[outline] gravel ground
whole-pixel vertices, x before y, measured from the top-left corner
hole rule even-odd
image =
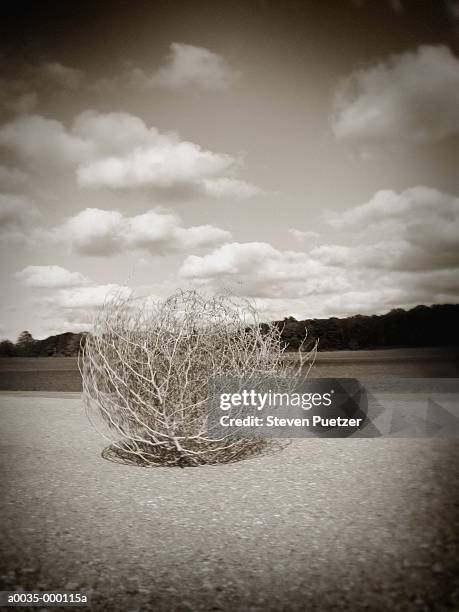
[[[194,468],[139,468],[110,463],[99,456],[104,443],[87,423],[78,394],[49,394],[5,393],[0,395],[1,426],[0,443],[2,473],[0,506],[3,537],[1,561],[1,589],[81,589],[92,593],[92,610],[121,611],[316,611],[434,611],[459,609],[459,587],[455,578],[459,548],[458,475],[459,441],[438,440],[341,439],[337,440],[310,439],[296,442],[281,452],[226,466]]]

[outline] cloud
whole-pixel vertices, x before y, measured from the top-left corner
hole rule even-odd
[[[366,203],[357,206],[340,213],[327,212],[326,217],[330,225],[338,229],[355,226],[362,228],[379,224],[376,229],[380,229],[381,224],[390,224],[391,231],[395,220],[399,223],[414,222],[421,215],[426,224],[430,224],[438,214],[442,218],[446,217],[455,219],[458,213],[459,198],[432,188],[421,186],[415,186],[398,193],[392,190],[380,190]]]
[[[280,250],[266,242],[238,243],[225,244],[202,256],[192,255],[186,257],[179,272],[181,278],[191,283],[216,289],[227,287],[244,295],[258,299],[267,313],[281,315],[298,313],[302,316],[337,316],[349,314],[383,312],[395,307],[411,307],[421,303],[453,302],[459,300],[459,199],[431,188],[415,186],[398,193],[390,190],[377,192],[369,202],[340,213],[327,213],[327,222],[339,232],[339,243],[318,244],[306,252]]]
[[[30,114],[37,108],[41,97],[47,97],[52,89],[53,96],[64,95],[68,92],[73,93],[80,88],[86,75],[82,70],[67,66],[55,61],[30,64],[18,62],[8,64],[0,80],[0,111],[9,114]]]
[[[64,224],[56,229],[54,233],[57,240],[69,242],[73,251],[79,254],[86,255],[106,256],[117,254],[122,251],[122,236],[123,218],[122,214],[116,211],[108,211],[89,208],[82,211],[73,217],[69,218]]]
[[[203,191],[209,196],[218,198],[223,197],[234,197],[242,199],[249,198],[253,196],[262,194],[263,190],[252,184],[238,179],[226,177],[218,177],[209,179],[205,178],[202,182]]]
[[[34,111],[38,104],[38,94],[35,92],[27,92],[19,95],[15,97],[9,98],[5,96],[2,102],[4,109],[18,115],[28,114]]]
[[[459,132],[459,60],[448,47],[422,45],[415,51],[391,56],[388,60],[355,72],[343,80],[335,96],[332,124],[333,132],[337,138],[355,143],[362,148],[395,143],[413,143],[437,141]]]
[[[46,288],[53,291],[33,298],[32,300],[43,322],[42,329],[48,335],[52,333],[61,333],[65,331],[87,331],[91,328],[98,309],[117,297],[124,298],[130,297],[132,293],[131,289],[125,285],[111,284],[98,285],[91,283],[88,279],[84,279],[89,285],[62,286],[49,284]],[[45,288],[41,285],[33,285],[33,288]],[[68,274],[76,274],[70,272],[64,271]],[[49,280],[52,281],[51,274]]]
[[[242,162],[240,158],[203,149],[197,144],[181,140],[176,133],[161,134],[155,127],[149,127],[138,117],[122,112],[103,114],[89,109],[77,116],[71,129],[67,130],[61,122],[36,115],[19,117],[0,128],[0,145],[9,149],[28,162],[59,164],[67,163],[75,167],[79,185],[86,188],[133,189],[156,189],[172,193],[182,198],[196,196],[247,198],[262,193],[260,189],[236,176]]]
[[[37,162],[42,161],[50,161],[54,163],[59,163],[69,162],[76,163],[88,157],[91,152],[91,143],[67,132],[61,122],[45,118],[38,115],[28,115],[19,117],[3,126],[0,130],[0,146],[7,147],[17,155],[27,161]]]
[[[341,291],[335,294],[318,295],[278,297],[267,296],[254,298],[257,308],[260,313],[262,320],[270,320],[283,319],[287,316],[293,316],[300,320],[321,317],[341,317],[359,314],[381,314],[401,305],[416,306],[423,299],[412,302],[413,295],[408,291],[396,290],[388,290],[370,287],[357,291]]]
[[[89,280],[78,272],[72,272],[58,265],[30,265],[13,275],[22,281],[25,286],[35,288],[42,288],[55,289],[76,287],[89,284]]]
[[[0,184],[7,186],[15,186],[23,184],[27,179],[27,174],[20,170],[16,168],[10,168],[4,165],[0,165]]]
[[[81,255],[100,256],[110,256],[132,251],[143,250],[155,255],[162,255],[170,253],[191,251],[205,247],[214,246],[229,239],[232,235],[226,231],[211,225],[203,225],[186,228],[182,227],[180,218],[176,215],[162,211],[152,210],[136,216],[128,217],[117,211],[87,208],[68,220],[60,227],[51,232],[55,240],[63,241],[70,244],[73,251]]]
[[[37,67],[36,72],[37,76],[40,81],[50,81],[61,86],[63,89],[75,90],[79,88],[86,74],[82,70],[66,66],[58,62],[45,62]]]
[[[127,298],[131,295],[130,287],[114,284],[107,284],[59,289],[48,295],[38,297],[33,300],[38,312],[43,311],[41,328],[44,335],[56,334],[69,331],[77,332],[90,330],[98,309],[116,297]]]
[[[41,299],[40,302],[49,306],[64,310],[95,309],[105,304],[116,296],[123,297],[127,297],[132,293],[128,287],[115,284],[106,284],[86,287],[70,288],[60,290],[54,295]]]
[[[136,148],[122,156],[111,156],[82,165],[77,172],[80,185],[87,187],[132,188],[150,186],[162,188],[169,188],[178,184],[188,184],[199,183],[205,178],[227,172],[233,167],[235,160],[227,155],[214,153],[202,149],[196,144],[189,142],[179,141],[174,137],[160,137],[144,148]]]
[[[346,253],[335,250],[335,257],[348,260],[353,265],[365,265],[375,268],[384,268],[397,270],[438,269],[459,265],[459,198],[431,188],[415,186],[398,193],[391,190],[378,191],[369,202],[340,213],[327,213],[326,217],[330,225],[339,230],[351,230],[358,239],[353,247],[348,247]],[[323,261],[330,261],[333,247],[321,246],[311,253]]]
[[[154,126],[149,128],[141,118],[124,112],[116,112],[100,113],[94,110],[87,110],[76,116],[71,130],[72,134],[86,142],[91,144],[91,150],[94,150],[94,158],[102,158],[108,156],[122,156],[137,148],[143,148],[156,145],[160,142],[166,142],[174,138],[174,134],[162,136]]]
[[[170,54],[167,62],[151,75],[139,68],[131,68],[130,81],[143,87],[162,87],[172,89],[177,89],[189,86],[195,86],[209,90],[224,90],[239,77],[240,73],[232,69],[221,55],[204,48],[182,43],[173,42],[170,46]]]
[[[279,253],[270,244],[262,242],[253,242],[249,243],[236,243],[226,244],[211,253],[201,257],[195,256],[191,256],[187,257],[180,271],[180,275],[185,278],[209,278],[224,275],[231,275],[243,273],[252,270],[256,266],[263,262],[276,257]]]
[[[0,236],[2,240],[15,241],[21,241],[25,240],[29,232],[39,217],[39,212],[34,203],[25,196],[9,194],[0,194]]]
[[[226,244],[203,256],[190,255],[185,259],[179,272],[180,277],[220,285],[224,285],[236,280],[243,286],[247,295],[256,296],[266,296],[280,293],[294,297],[347,289],[348,281],[338,268],[333,269],[312,258],[308,254],[296,251],[279,251],[267,242],[251,242],[249,243],[232,243]]]
[[[26,79],[19,79],[12,75],[3,75],[0,79],[0,114],[14,114],[31,113],[36,107],[38,100],[38,94],[30,88],[34,86]]]
[[[31,265],[12,275],[22,282],[24,286],[34,291],[39,290],[40,294],[32,294],[30,301],[36,307],[37,315],[43,320],[42,330],[51,333],[61,333],[65,331],[81,331],[90,329],[94,319],[97,309],[117,297],[128,298],[132,292],[129,287],[112,283],[99,285],[79,272],[73,272],[58,265]]]
[[[318,240],[320,236],[318,232],[312,231],[306,231],[300,230],[293,228],[289,228],[289,232],[298,242],[306,241],[314,243]]]
[[[86,315],[83,310],[75,311],[75,315],[81,315],[78,317],[69,316],[60,318],[53,317],[52,319],[45,319],[40,326],[38,336],[39,339],[68,332],[78,333],[83,332],[88,332],[91,326],[91,318]],[[37,337],[35,333],[33,337]]]
[[[329,224],[346,237],[348,244],[321,244],[310,251],[310,256],[320,261],[326,266],[342,266],[343,272],[352,279],[353,287],[352,291],[337,294],[327,301],[327,309],[348,314],[358,312],[376,312],[398,306],[411,307],[420,303],[453,302],[459,300],[459,198],[431,188],[415,186],[398,193],[391,190],[379,191],[366,203],[339,213],[328,213],[326,217]]]
[[[195,143],[183,141],[174,133],[161,134],[155,127],[148,128],[140,118],[124,113],[99,114],[94,111],[87,111],[76,118],[73,129],[73,134],[87,142],[94,155],[86,162],[79,166],[77,173],[79,184],[84,187],[133,188],[181,189],[189,194],[201,194],[213,197],[229,196],[243,198],[255,195],[261,191],[253,185],[235,178],[235,174],[241,164],[241,160],[226,154],[216,153],[203,149]]]
[[[359,313],[368,314],[376,314],[386,312],[396,306],[404,305],[411,308],[420,302],[414,296],[413,292],[402,288],[393,287],[389,288],[373,287],[368,287],[331,296],[327,301],[325,313],[338,313],[342,315],[351,315]]]

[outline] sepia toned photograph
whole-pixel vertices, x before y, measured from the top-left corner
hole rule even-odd
[[[0,11],[0,608],[41,611],[77,609],[99,612],[451,612],[459,610],[459,6],[458,0],[77,0],[3,0]]]

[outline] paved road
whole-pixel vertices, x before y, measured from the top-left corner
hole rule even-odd
[[[4,537],[1,554],[2,588],[83,589],[92,591],[92,610],[123,611],[296,611],[437,611],[459,609],[458,584],[453,582],[458,554],[458,442],[425,440],[303,440],[278,453],[226,466],[181,469],[177,468],[145,469],[114,464],[100,458],[103,442],[87,423],[77,394],[0,394],[2,488],[0,518]]]

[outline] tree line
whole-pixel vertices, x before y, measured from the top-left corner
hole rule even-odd
[[[298,320],[290,316],[274,323],[282,330],[282,338],[288,350],[294,350],[303,344],[305,348],[312,347],[318,339],[320,350],[351,350],[396,347],[445,346],[459,346],[459,327],[458,323],[459,305],[444,304],[431,306],[417,306],[411,310],[395,309],[384,315],[357,315],[344,318],[310,319]],[[49,337],[43,340],[35,340],[28,331],[23,331],[15,343],[8,340],[0,341],[0,357],[25,357],[78,356],[80,344],[87,334],[69,332]]]
[[[81,341],[85,338],[85,333],[76,333],[68,332],[58,335],[54,335],[42,340],[37,340],[27,331],[23,331],[19,336],[15,344],[8,339],[0,342],[0,357],[50,357],[55,356],[60,357],[77,356],[79,351]]]
[[[345,318],[311,319],[300,321],[290,317],[275,323],[283,328],[282,335],[288,349],[296,349],[304,342],[305,347],[312,347],[317,339],[319,343],[319,350],[350,350],[401,347],[459,346],[459,327],[458,323],[459,305],[445,304],[429,306],[420,305],[408,310],[398,308],[382,315],[356,315]]]

